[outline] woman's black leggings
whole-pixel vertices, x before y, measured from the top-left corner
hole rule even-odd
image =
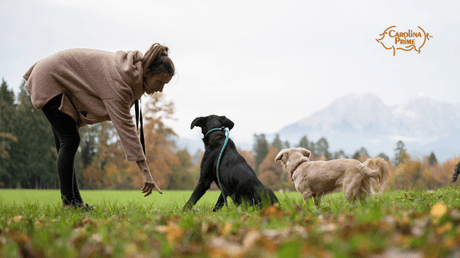
[[[42,109],[50,123],[54,134],[54,138],[57,152],[57,167],[60,185],[61,197],[64,205],[69,205],[73,203],[83,203],[83,201],[78,188],[74,163],[75,156],[80,142],[80,137],[76,123],[70,116],[60,111],[59,108],[61,104],[62,94],[60,94],[49,101]]]

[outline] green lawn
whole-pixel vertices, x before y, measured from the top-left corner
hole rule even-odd
[[[163,195],[155,193],[145,199],[139,191],[82,191],[84,201],[96,206],[96,211],[88,213],[61,209],[59,191],[29,190],[0,190],[0,257],[196,257],[410,257],[460,257],[460,190],[455,187],[447,187],[433,192],[423,191],[389,191],[350,205],[341,192],[323,196],[320,207],[316,207],[311,200],[304,204],[299,193],[276,193],[280,200],[280,205],[260,210],[249,207],[236,207],[231,203],[218,212],[211,212],[219,194],[219,191],[208,191],[192,210],[183,213],[182,208],[192,191],[164,191]]]
[[[144,197],[140,190],[81,190],[82,199],[91,205],[103,206],[107,204],[116,205],[125,205],[129,204],[138,205],[152,205],[156,207],[166,207],[182,208],[191,196],[192,191],[170,190],[164,190],[162,195],[154,191],[149,197]],[[32,190],[0,189],[0,203],[7,205],[21,205],[28,204],[51,205],[60,205],[61,203],[59,190]],[[212,191],[208,190],[199,201],[196,206],[206,205],[215,205],[221,191]],[[290,198],[297,198],[301,201],[301,195],[296,192],[287,193],[283,194],[277,193],[277,196],[282,199],[287,197]]]

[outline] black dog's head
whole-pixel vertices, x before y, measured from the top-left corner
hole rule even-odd
[[[203,135],[204,135],[210,130],[215,128],[219,128],[226,127],[230,130],[233,128],[234,124],[232,121],[224,116],[210,115],[211,116],[202,117],[198,117],[193,120],[191,124],[191,129],[192,129],[196,126],[201,127]]]

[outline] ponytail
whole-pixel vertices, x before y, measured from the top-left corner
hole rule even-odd
[[[175,72],[175,67],[169,55],[169,48],[158,43],[154,43],[147,51],[144,56],[142,61],[143,67],[143,73],[144,79],[148,73],[154,74],[162,71],[171,76],[174,76]]]

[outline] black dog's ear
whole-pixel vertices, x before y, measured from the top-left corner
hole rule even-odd
[[[224,116],[222,116],[220,120],[223,126],[227,127],[230,131],[234,126],[234,123],[229,119]]]
[[[192,121],[190,129],[192,129],[196,126],[202,127],[205,119],[205,117],[198,117],[196,118]]]

